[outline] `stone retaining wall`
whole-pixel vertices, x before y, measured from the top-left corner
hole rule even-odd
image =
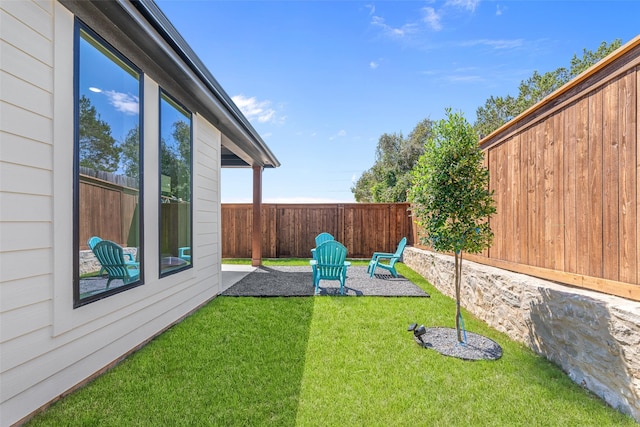
[[[464,260],[461,295],[461,305],[494,328],[523,343],[560,366],[572,380],[594,392],[615,408],[630,415],[640,423],[640,303],[594,292],[561,285],[544,280],[479,264]],[[424,277],[444,294],[455,298],[453,285],[454,257],[408,247],[403,254],[404,263]]]

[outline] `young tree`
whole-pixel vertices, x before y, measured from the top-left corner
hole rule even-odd
[[[463,252],[478,253],[491,245],[493,234],[490,228],[489,219],[496,211],[492,191],[489,191],[489,172],[483,165],[483,153],[478,144],[478,138],[473,128],[462,115],[446,109],[446,118],[437,122],[425,146],[425,151],[412,172],[413,182],[409,195],[418,224],[428,235],[420,237],[423,243],[429,244],[437,251],[453,252],[455,261],[456,330],[459,342],[463,342],[460,325],[460,294]]]

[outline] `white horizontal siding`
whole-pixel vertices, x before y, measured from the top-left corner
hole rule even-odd
[[[13,222],[22,221],[28,222],[45,221],[50,221],[52,217],[52,200],[51,196],[45,195],[37,195],[14,193],[4,193],[0,192],[0,217],[1,221]],[[3,245],[0,240],[0,253],[2,250]],[[20,207],[18,210],[16,206]]]
[[[52,174],[50,170],[40,169],[4,162],[0,162],[0,191],[33,195],[52,195]],[[24,210],[19,206],[13,206],[19,212]]]
[[[0,314],[0,335],[3,344],[15,338],[42,328],[50,323],[48,301],[44,301],[38,303],[1,313]],[[3,390],[5,384],[3,380]]]
[[[29,82],[3,71],[0,74],[0,78],[2,91],[0,96],[1,100],[8,103],[49,118],[53,116],[53,109],[51,93],[43,89],[36,86]]]
[[[0,40],[0,50],[2,53],[2,67],[3,71],[22,80],[29,82],[35,87],[43,89],[49,89],[53,87],[53,74],[51,65],[43,62],[10,44]]]
[[[145,165],[144,204],[145,284],[77,309],[72,308],[72,198],[73,178],[71,160],[73,153],[73,17],[67,9],[54,1],[0,2],[0,46],[3,50],[0,71],[0,278],[0,425],[8,425],[22,418],[115,361],[220,292],[219,179],[220,131],[194,113],[194,268],[160,279],[158,273],[157,180],[152,177],[158,177],[157,85],[145,75],[144,123]]]
[[[0,252],[0,283],[32,277],[44,276],[51,273],[52,257],[51,251],[47,249],[30,249],[14,252]]]
[[[2,162],[11,163],[24,166],[29,166],[37,169],[52,170],[53,145],[52,144],[25,138],[19,135],[3,133],[0,143],[0,151],[2,154]]]
[[[1,30],[0,37],[7,43],[26,53],[36,59],[46,64],[53,64],[53,51],[52,47],[53,33],[53,27],[51,24],[51,15],[46,21],[38,11],[44,11],[39,7],[32,9],[34,21],[30,25],[25,22],[30,22],[30,15],[27,9],[34,2],[22,1],[4,1],[0,3],[0,26]],[[39,24],[41,28],[33,29]]]
[[[35,304],[41,301],[50,299],[52,290],[47,275],[42,276],[36,276],[7,282],[3,282],[0,288],[0,313],[15,309],[24,307]],[[6,364],[0,363],[3,368],[6,368]],[[3,351],[0,357],[6,355]],[[3,337],[0,337],[1,342]]]

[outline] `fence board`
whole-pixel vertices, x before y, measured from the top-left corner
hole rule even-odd
[[[637,213],[635,201],[636,189],[636,151],[637,140],[636,129],[637,123],[636,100],[637,92],[635,76],[635,72],[630,72],[620,79],[619,86],[619,111],[620,125],[618,131],[618,136],[620,144],[620,156],[619,167],[620,173],[619,188],[620,206],[619,213],[620,221],[619,236],[620,246],[619,277],[620,281],[636,283],[638,279],[637,274],[636,254],[638,250],[637,243]]]
[[[349,256],[353,258],[369,258],[374,251],[394,252],[398,242],[404,235],[413,243],[413,226],[408,212],[409,204],[396,204],[262,204],[263,257],[290,257],[309,258],[311,248],[315,247],[315,236],[324,231],[329,232],[347,247]],[[222,204],[222,258],[251,258],[251,204]]]
[[[603,247],[605,256],[603,258],[603,278],[611,280],[617,280],[619,276],[619,235],[618,231],[619,221],[618,215],[619,199],[618,185],[619,171],[618,108],[618,95],[617,80],[605,86],[603,93],[603,219]]]
[[[583,98],[575,105],[576,129],[576,200],[575,205],[576,227],[576,250],[575,254],[576,258],[576,273],[585,275],[589,275],[589,231],[591,227],[590,220],[590,203],[589,190],[590,186],[589,159],[589,107],[590,103],[589,98]]]
[[[577,146],[581,143],[579,140],[578,118],[579,110],[577,105],[573,105],[564,112],[565,116],[563,133],[564,135],[562,146],[564,147],[564,167],[563,171],[564,193],[563,219],[564,241],[564,268],[569,271],[577,271],[577,259],[578,247],[577,226],[578,221],[575,207],[577,203],[577,196],[576,191],[578,178],[576,165],[577,161]]]
[[[603,270],[603,225],[602,221],[603,205],[602,196],[603,190],[602,171],[603,147],[602,143],[603,139],[602,120],[602,90],[598,90],[589,97],[589,159],[588,163],[589,177],[589,202],[587,207],[589,214],[588,241],[589,260],[588,265],[588,275],[602,278]]]

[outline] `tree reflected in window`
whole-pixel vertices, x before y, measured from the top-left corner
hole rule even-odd
[[[192,130],[190,113],[165,93],[162,93],[160,107],[160,269],[161,275],[172,273],[192,266],[192,160]]]

